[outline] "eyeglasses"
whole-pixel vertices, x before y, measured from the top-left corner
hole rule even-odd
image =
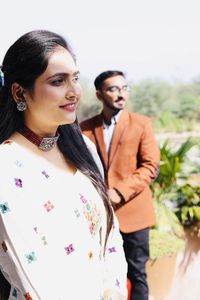
[[[106,91],[107,91],[114,94],[119,93],[122,91],[123,92],[128,92],[130,90],[129,86],[125,85],[120,88],[119,86],[111,86],[106,89]]]

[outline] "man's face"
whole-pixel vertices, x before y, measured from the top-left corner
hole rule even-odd
[[[117,112],[123,109],[124,109],[125,106],[128,99],[128,86],[126,81],[124,77],[120,75],[118,75],[106,79],[103,83],[101,91],[98,91],[98,95],[97,93],[98,98],[102,101],[104,108],[108,108],[113,111]]]

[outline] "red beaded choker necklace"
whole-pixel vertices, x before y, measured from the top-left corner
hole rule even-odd
[[[38,148],[44,151],[47,151],[52,149],[55,145],[59,137],[59,134],[53,137],[42,137],[35,134],[34,132],[24,125],[25,126],[17,131],[24,136],[27,139],[34,144],[38,146]]]

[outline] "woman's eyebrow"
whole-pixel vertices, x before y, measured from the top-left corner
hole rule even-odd
[[[75,71],[73,75],[75,76],[80,75],[80,71],[76,71],[76,73]]]
[[[69,73],[62,72],[60,73],[56,73],[53,75],[47,78],[47,80],[48,80],[55,77],[56,76],[68,76],[71,74]],[[80,75],[80,71],[77,71],[73,73],[72,76],[75,76]]]

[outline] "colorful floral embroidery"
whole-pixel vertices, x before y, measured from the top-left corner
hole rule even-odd
[[[74,212],[77,218],[81,217],[80,216],[80,213],[78,209],[75,209]]]
[[[27,294],[24,294],[25,299],[28,300],[33,300],[29,293],[25,293]]]
[[[92,259],[93,258],[93,254],[91,250],[88,254],[89,259]]]
[[[38,232],[38,227],[36,226],[34,227],[33,228],[33,229],[38,236],[39,233],[39,237],[42,242],[43,245],[47,245],[48,244],[47,241],[46,236],[42,233],[39,231]]]
[[[20,161],[16,160],[15,163],[18,167],[22,167],[23,165]]]
[[[43,245],[47,245],[48,244],[45,236],[43,235],[41,238],[41,239],[43,243]]]
[[[0,210],[2,214],[3,214],[7,213],[11,211],[8,205],[8,202],[4,202],[6,203],[0,204]]]
[[[14,178],[15,184],[16,186],[22,188],[23,187],[22,182],[23,181],[19,178]]]
[[[3,249],[4,252],[7,252],[8,248],[7,250],[7,246],[4,240],[1,245]]]
[[[18,297],[18,293],[15,287],[12,292],[12,296],[16,298]]]
[[[70,243],[70,245],[64,248],[67,254],[68,255],[72,253],[72,252],[76,250],[74,248],[72,243],[71,245]]]
[[[120,288],[120,282],[116,277],[116,281],[115,285],[119,288]]]
[[[83,211],[84,214],[87,220],[89,225],[89,229],[92,236],[93,236],[96,234],[100,224],[101,220],[101,216],[99,211],[97,210],[96,205],[91,202],[90,202],[81,194],[79,194],[81,202],[84,204]]]
[[[54,205],[50,202],[52,201],[47,201],[44,205],[45,209],[46,207],[47,212],[50,212],[54,207]]]
[[[93,234],[95,230],[95,224],[93,223],[91,223],[89,227],[91,235],[93,235]]]
[[[33,228],[36,234],[38,234],[38,227],[36,226]]]
[[[42,172],[42,174],[47,178],[49,178],[50,177],[44,169]]]
[[[116,248],[115,247],[111,247],[109,248],[108,249],[109,253],[111,253],[116,252]]]
[[[34,251],[31,252],[25,255],[26,258],[28,263],[30,264],[31,263],[34,261],[38,260],[37,259]]]
[[[80,199],[84,205],[85,204],[88,202],[86,198],[81,194],[79,194],[80,198]]]

